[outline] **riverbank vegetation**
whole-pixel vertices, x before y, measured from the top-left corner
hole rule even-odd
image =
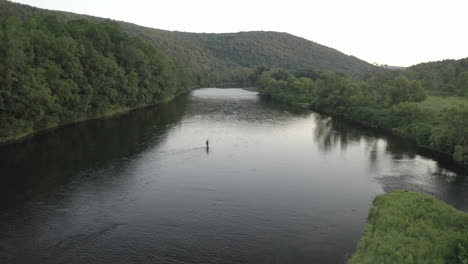
[[[357,249],[347,264],[401,263],[441,263],[454,264],[459,263],[463,264],[468,263],[468,214],[467,214],[429,196],[407,191],[395,191],[375,198],[373,206],[370,210],[364,233],[358,244]]]
[[[153,46],[139,39],[130,36],[112,22],[93,22],[86,20],[71,20],[63,24],[54,16],[42,16],[22,22],[15,18],[7,18],[0,20],[0,110],[0,142],[44,129],[68,123],[111,114],[147,105],[151,105],[170,100],[179,94],[183,93],[196,86],[196,79],[191,70],[169,58]]]
[[[458,162],[468,164],[468,85],[465,81],[465,75],[468,75],[468,63],[463,64],[465,68],[458,68],[458,75],[454,74],[445,76],[443,82],[438,80],[439,86],[426,91],[425,86],[429,83],[427,79],[418,79],[415,70],[405,71],[379,70],[361,79],[356,79],[343,72],[327,71],[303,70],[291,73],[285,70],[269,70],[264,67],[257,70],[252,76],[256,83],[261,94],[269,96],[276,100],[297,104],[307,104],[312,108],[323,112],[342,116],[369,126],[390,130],[397,134],[414,140],[421,146],[449,154]]]

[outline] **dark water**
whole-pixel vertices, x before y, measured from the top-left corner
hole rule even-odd
[[[42,134],[19,144],[0,147],[0,163],[2,184],[0,188],[0,263],[342,263],[351,255],[362,232],[371,201],[376,195],[395,189],[405,188],[432,194],[468,212],[468,180],[462,171],[426,157],[409,142],[382,135],[375,131],[313,113],[292,111],[262,100],[255,93],[237,89],[200,89],[165,106],[140,110],[116,118],[92,121]],[[211,147],[208,152],[204,146],[208,137]]]

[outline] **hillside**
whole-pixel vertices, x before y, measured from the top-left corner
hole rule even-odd
[[[361,76],[376,68],[372,65],[355,57],[346,55],[336,50],[299,37],[285,33],[273,32],[246,32],[223,34],[188,33],[162,30],[144,27],[125,22],[117,22],[123,29],[132,35],[145,39],[167,54],[198,72],[201,85],[211,83],[217,83],[227,81],[237,81],[244,80],[254,67],[262,65],[272,68],[285,68],[291,70],[306,68],[322,70],[338,70],[347,72],[353,75]],[[35,16],[47,14],[56,14],[62,19],[67,20],[81,18],[95,20],[102,20],[102,18],[57,11],[51,11],[14,3],[4,0],[0,0],[0,17],[14,16],[23,19],[27,19]]]
[[[310,68],[322,70],[327,69],[341,70],[353,74],[359,75],[372,70],[373,66],[352,56],[348,56],[338,51],[305,39],[286,33],[259,31],[247,32],[214,34],[178,33],[184,38],[193,40],[201,46],[207,48],[213,55],[226,61],[246,67],[253,67],[264,65],[274,68],[283,68],[293,70],[305,68]]]
[[[410,78],[421,80],[424,88],[430,92],[445,95],[455,95],[459,96],[468,95],[468,58],[456,60],[447,60],[417,64],[407,69],[407,73]]]

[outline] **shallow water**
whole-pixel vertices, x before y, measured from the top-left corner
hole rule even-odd
[[[0,147],[0,165],[3,183],[0,189],[0,263],[342,263],[351,255],[362,232],[373,197],[391,190],[405,188],[431,194],[463,210],[468,211],[468,180],[464,172],[449,164],[435,161],[414,147],[412,143],[346,122],[306,111],[296,111],[262,99],[254,93],[240,89],[210,89],[196,90],[172,103],[160,107],[143,109],[121,116],[103,120],[95,120],[40,134],[21,143]],[[205,149],[206,139],[210,140],[210,150]]]

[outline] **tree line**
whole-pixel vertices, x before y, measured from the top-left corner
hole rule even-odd
[[[411,67],[403,72],[411,78],[421,80],[422,84],[429,93],[443,95],[468,96],[468,58],[457,60],[446,60],[419,64]]]

